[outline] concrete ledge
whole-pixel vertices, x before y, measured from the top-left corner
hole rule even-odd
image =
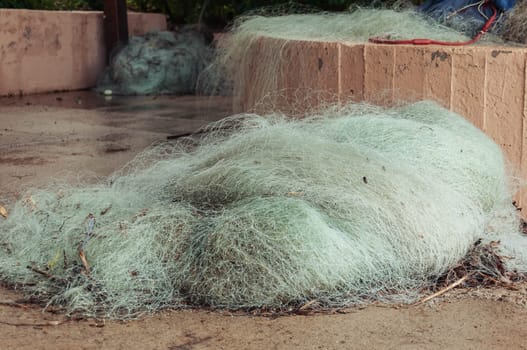
[[[365,101],[385,105],[390,105],[404,101],[431,99],[464,116],[496,141],[502,148],[511,165],[520,171],[522,179],[527,179],[527,49],[514,47],[471,46],[467,47],[411,46],[316,42],[308,41],[289,41],[279,45],[282,62],[276,86],[263,89],[258,86],[258,80],[247,78],[252,81],[248,88],[234,89],[241,93],[234,105],[236,111],[260,110],[266,106],[278,107],[286,112],[297,107],[292,105],[288,96],[296,95],[307,87],[312,91],[327,91],[333,95],[326,100],[316,93],[318,104],[335,101]],[[254,50],[277,48],[275,38],[261,38]],[[527,189],[523,189],[518,197],[519,204],[525,206],[522,216],[527,217]],[[278,95],[271,103],[259,104],[264,98],[268,99],[275,91],[285,91],[285,98]],[[246,71],[254,71],[254,67],[240,67]],[[261,56],[255,51],[254,57]],[[265,45],[273,41],[275,45]]]
[[[0,96],[47,92],[61,90],[74,90],[92,87],[106,64],[106,53],[102,12],[90,12],[40,11],[0,9]],[[160,14],[128,13],[130,35],[140,35],[152,30],[167,30],[166,17]]]

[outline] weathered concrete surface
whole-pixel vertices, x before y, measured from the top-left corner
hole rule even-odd
[[[102,12],[41,11],[0,9],[0,96],[82,89],[94,86],[99,75],[106,65],[106,53]],[[129,28],[131,35],[140,35],[152,30],[166,30],[166,19],[163,14],[129,13]]]
[[[89,91],[79,91],[56,94],[31,95],[22,97],[0,98],[0,206],[5,206],[16,199],[21,191],[30,186],[45,185],[55,178],[77,178],[82,175],[88,179],[92,176],[105,176],[126,164],[137,154],[153,143],[165,141],[167,136],[193,132],[206,125],[232,114],[230,100],[226,97],[168,96],[150,97],[116,97],[108,98]]]
[[[275,86],[252,83],[250,90],[244,87],[236,89],[238,103],[234,107],[236,112],[251,110],[265,97],[275,91],[281,91],[280,81],[287,82],[287,98],[276,98],[270,106],[285,111],[293,108],[290,96],[295,95],[295,90],[309,92],[307,86],[314,90],[327,89],[329,98],[317,93],[318,104],[336,101],[366,101],[377,104],[388,105],[409,101],[431,99],[462,115],[485,132],[501,146],[508,160],[516,172],[527,180],[527,48],[480,46],[456,47],[359,44],[304,41],[288,41],[285,46],[276,45],[276,39],[263,38],[262,41],[274,41],[274,47],[254,47],[254,52],[265,48],[267,57],[273,57],[268,51],[286,47],[299,55],[281,55],[282,60],[279,80]],[[523,216],[527,218],[527,189],[521,189],[517,202],[524,206]],[[300,96],[312,106],[317,103],[310,98]],[[323,70],[315,63],[324,61]],[[246,68],[248,72],[255,71],[254,67]],[[257,51],[253,57],[263,57]],[[336,90],[331,80],[339,84]],[[255,81],[248,73],[248,81]]]

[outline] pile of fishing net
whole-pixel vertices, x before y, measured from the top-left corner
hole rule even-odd
[[[282,64],[281,59],[283,51],[289,41],[299,40],[306,41],[364,43],[372,38],[405,39],[424,38],[441,41],[454,42],[467,42],[484,26],[489,9],[486,5],[482,17],[478,11],[478,6],[473,6],[464,11],[455,12],[456,8],[445,6],[446,1],[429,1],[419,9],[409,3],[389,2],[394,9],[382,8],[352,8],[348,11],[337,13],[317,12],[312,8],[304,9],[306,13],[297,13],[303,8],[281,9],[283,13],[270,7],[251,12],[247,16],[237,19],[218,49],[213,64],[206,70],[217,72],[217,76],[223,77],[231,82],[230,87],[235,86],[247,87],[246,81],[256,81],[260,85],[269,86],[265,91],[272,91],[277,87],[272,81],[281,78],[277,68]],[[476,43],[481,44],[497,43],[503,44],[504,40],[524,42],[527,14],[524,1],[519,1],[514,9],[499,17],[491,34],[487,33]],[[243,75],[240,68],[248,65],[251,69],[251,77]],[[214,85],[215,81],[205,81],[200,84],[210,89],[210,85]],[[262,44],[262,38],[277,39],[272,46],[269,40]],[[265,46],[265,50],[255,50],[257,46]],[[460,6],[469,1],[456,1]],[[266,62],[261,65],[254,62]],[[256,51],[259,56],[253,57]]]
[[[270,17],[264,16],[252,16],[245,18],[240,18],[233,28],[234,35],[240,36],[261,36],[293,40],[312,40],[333,42],[337,41],[354,42],[367,42],[370,37],[388,36],[394,39],[400,39],[420,37],[425,37],[438,40],[448,40],[453,41],[467,39],[464,35],[450,28],[443,26],[427,16],[411,9],[402,10],[358,8],[350,12],[297,14]]]
[[[150,32],[143,36],[132,37],[127,45],[117,50],[113,56],[109,65],[99,80],[96,88],[97,92],[104,92],[121,95],[177,94],[189,94],[195,92],[196,84],[199,75],[210,62],[213,52],[204,35],[196,30],[190,28],[177,32]]]
[[[64,307],[68,311],[92,315],[126,318],[168,307],[207,306],[226,308],[291,307],[315,299],[322,305],[331,306],[380,301],[410,303],[460,261],[478,241],[501,241],[500,253],[512,257],[505,262],[508,270],[527,271],[526,238],[520,236],[517,212],[511,203],[511,189],[500,147],[463,118],[432,103],[424,102],[392,109],[356,104],[329,108],[301,119],[290,119],[279,114],[234,116],[210,126],[202,137],[151,148],[101,184],[70,186],[58,183],[47,188],[31,190],[13,205],[8,219],[0,223],[0,276],[4,281],[17,286],[37,300]]]
[[[234,95],[234,105],[239,106],[244,102],[239,99],[240,95],[249,96],[254,92],[257,97],[263,92],[270,93],[276,91],[276,96],[291,93],[284,91],[283,70],[288,68],[288,64],[302,64],[301,57],[289,57],[290,41],[302,41],[364,43],[372,38],[399,39],[423,38],[440,41],[453,42],[467,42],[480,30],[486,21],[486,17],[476,18],[471,13],[479,14],[478,7],[471,7],[450,17],[455,8],[434,6],[418,8],[410,4],[390,3],[395,9],[379,8],[352,8],[347,12],[335,13],[317,12],[312,8],[293,7],[277,8],[272,6],[251,12],[247,16],[237,19],[227,35],[223,37],[217,48],[213,62],[205,70],[207,78],[199,80],[199,91]],[[505,40],[524,41],[524,37],[527,14],[524,10],[526,2],[520,1],[514,9],[498,19],[498,29],[481,37],[477,44],[503,44]],[[296,94],[294,101],[300,101],[306,93],[312,96],[323,92],[306,90],[293,92]],[[267,96],[259,102],[265,104],[274,104],[275,96]],[[269,110],[267,106],[262,110]]]
[[[217,47],[213,63],[205,70],[207,79],[200,79],[199,91],[219,91],[224,94],[233,94],[237,105],[239,94],[236,88],[250,90],[256,87],[263,91],[275,91],[279,88],[277,82],[282,76],[280,70],[283,65],[283,52],[289,41],[299,40],[305,41],[339,42],[362,43],[367,42],[369,38],[379,37],[395,39],[424,38],[446,41],[465,41],[471,39],[461,33],[438,23],[433,19],[412,9],[397,10],[385,9],[357,8],[350,12],[334,13],[325,13],[289,14],[277,16],[272,12],[273,16],[267,16],[268,11],[264,9],[261,15],[253,15],[240,18],[235,22],[228,35],[224,37]],[[262,38],[270,39],[262,42]]]

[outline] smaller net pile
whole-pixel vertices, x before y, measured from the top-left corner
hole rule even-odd
[[[369,38],[379,36],[389,36],[395,39],[401,39],[419,37],[427,37],[438,40],[464,40],[465,36],[449,28],[439,24],[425,15],[410,9],[395,10],[383,9],[357,8],[350,12],[334,13],[323,13],[295,14],[271,17],[263,16],[251,16],[239,19],[233,30],[233,36],[244,37],[261,36],[295,40],[317,40],[333,42],[337,41],[354,42],[366,42]]]
[[[59,184],[26,193],[14,206],[8,219],[0,223],[0,276],[6,281],[19,286],[36,299],[88,315],[126,318],[168,307],[183,307],[187,305],[239,308],[265,307],[280,308],[301,305],[313,299],[326,306],[381,301],[414,302],[424,288],[434,285],[446,272],[457,266],[477,242],[501,241],[500,253],[512,257],[505,262],[508,270],[527,271],[527,238],[520,236],[518,215],[511,203],[511,190],[501,151],[497,145],[463,118],[432,103],[418,103],[389,110],[362,104],[333,107],[300,120],[289,119],[280,114],[234,116],[210,127],[209,134],[193,146],[189,144],[163,145],[152,148],[102,184],[70,186]],[[90,264],[89,274],[79,259],[79,245]]]
[[[212,57],[212,49],[207,43],[204,35],[197,31],[189,28],[178,32],[151,32],[143,36],[132,37],[127,45],[121,48],[112,58],[109,66],[99,80],[96,90],[102,93],[109,89],[113,94],[124,95],[175,94],[194,94],[198,77],[205,67],[209,64]]]
[[[243,89],[245,92],[256,89],[255,96],[261,96],[263,91],[267,93],[280,90],[279,80],[289,68],[288,64],[298,64],[292,57],[290,63],[283,57],[290,41],[313,41],[363,43],[374,37],[388,37],[394,39],[405,39],[418,37],[446,41],[466,41],[470,38],[452,29],[442,25],[431,18],[412,9],[406,9],[398,11],[387,9],[374,9],[358,8],[351,12],[294,14],[273,17],[261,16],[249,16],[238,20],[229,33],[222,41],[216,51],[215,58],[207,70],[209,77],[220,77],[224,79],[200,79],[200,89],[204,91],[232,91],[235,105],[241,102],[237,100],[241,92],[236,89]]]

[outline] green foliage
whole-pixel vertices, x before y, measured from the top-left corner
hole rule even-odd
[[[101,10],[103,6],[103,0],[0,0],[0,8],[34,9],[49,10]]]
[[[128,8],[135,11],[150,12],[159,12],[167,14],[171,22],[182,24],[187,23],[196,23],[203,11],[203,18],[205,22],[214,26],[221,26],[227,24],[235,17],[247,11],[260,7],[291,3],[296,3],[318,7],[322,10],[335,11],[342,11],[353,5],[367,6],[376,5],[387,5],[395,0],[384,1],[376,0],[372,1],[360,0],[300,0],[296,1],[286,0],[183,0],[127,0]],[[0,0],[0,8],[18,8],[52,10],[103,10],[103,0]],[[412,0],[413,3],[419,3],[421,0]]]

